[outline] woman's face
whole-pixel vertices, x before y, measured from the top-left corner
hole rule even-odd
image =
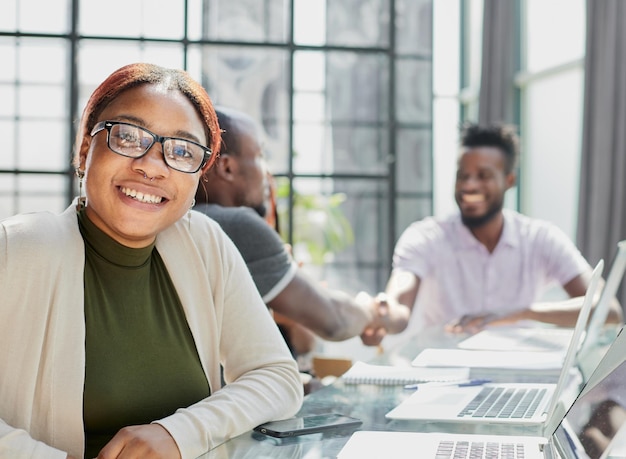
[[[182,217],[190,207],[199,181],[200,171],[192,174],[180,172],[168,167],[164,161],[161,143],[155,142],[147,153],[140,158],[125,157],[111,151],[107,145],[107,131],[103,130],[92,137],[88,137],[81,148],[81,169],[85,169],[85,187],[87,199],[86,215],[100,229],[119,243],[132,248],[144,247],[152,243],[158,233]],[[124,91],[102,111],[96,122],[105,120],[129,122],[145,128],[158,135],[185,138],[206,146],[204,125],[191,102],[181,92],[165,90],[157,85],[146,84]]]

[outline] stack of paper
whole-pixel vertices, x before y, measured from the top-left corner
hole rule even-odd
[[[448,349],[429,348],[424,350],[413,360],[412,365],[419,368],[442,368],[470,367],[471,378],[481,378],[496,379],[502,382],[508,381],[521,382],[544,382],[557,380],[562,368],[566,352],[562,351],[529,352],[521,351],[504,351],[482,350]]]

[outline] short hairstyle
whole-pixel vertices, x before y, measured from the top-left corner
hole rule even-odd
[[[167,89],[180,91],[191,103],[195,108],[204,125],[207,145],[211,149],[212,154],[207,163],[205,169],[212,165],[218,155],[221,142],[221,135],[212,101],[204,88],[185,71],[178,69],[170,69],[147,63],[134,63],[122,67],[115,71],[100,84],[94,91],[87,102],[76,135],[74,158],[74,166],[79,168],[80,160],[80,151],[84,137],[89,136],[101,112],[124,91],[145,84],[160,85]]]
[[[519,138],[516,132],[515,126],[504,124],[495,124],[483,126],[473,123],[465,123],[461,128],[460,144],[462,148],[485,147],[494,147],[500,149],[504,156],[505,160],[505,174],[513,173],[517,165],[519,150]]]
[[[216,106],[215,109],[221,133],[221,146],[220,150],[222,154],[227,154],[232,156],[239,157],[241,153],[241,139],[242,133],[246,133],[251,129],[258,129],[258,125],[254,119],[248,114],[233,108],[222,106]]]

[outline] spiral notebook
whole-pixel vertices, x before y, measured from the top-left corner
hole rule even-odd
[[[459,367],[451,368],[431,368],[403,367],[384,365],[369,364],[358,360],[348,371],[341,376],[345,384],[364,384],[387,385],[400,385],[430,382],[450,382],[463,381],[469,379],[470,369]]]

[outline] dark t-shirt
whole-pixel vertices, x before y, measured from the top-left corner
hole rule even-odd
[[[110,238],[89,221],[83,211],[79,218],[81,233],[85,242],[85,282],[86,360],[83,412],[86,439],[85,458],[93,458],[120,428],[131,425],[146,424],[172,414],[179,408],[188,406],[209,396],[210,391],[184,311],[163,261],[154,246],[138,249],[127,248]]]
[[[195,207],[195,209],[207,215],[218,223],[231,239],[242,255],[258,290],[266,304],[285,288],[295,274],[296,266],[291,257],[285,249],[284,244],[277,233],[252,209],[245,207],[224,207],[214,204],[202,204]]]

